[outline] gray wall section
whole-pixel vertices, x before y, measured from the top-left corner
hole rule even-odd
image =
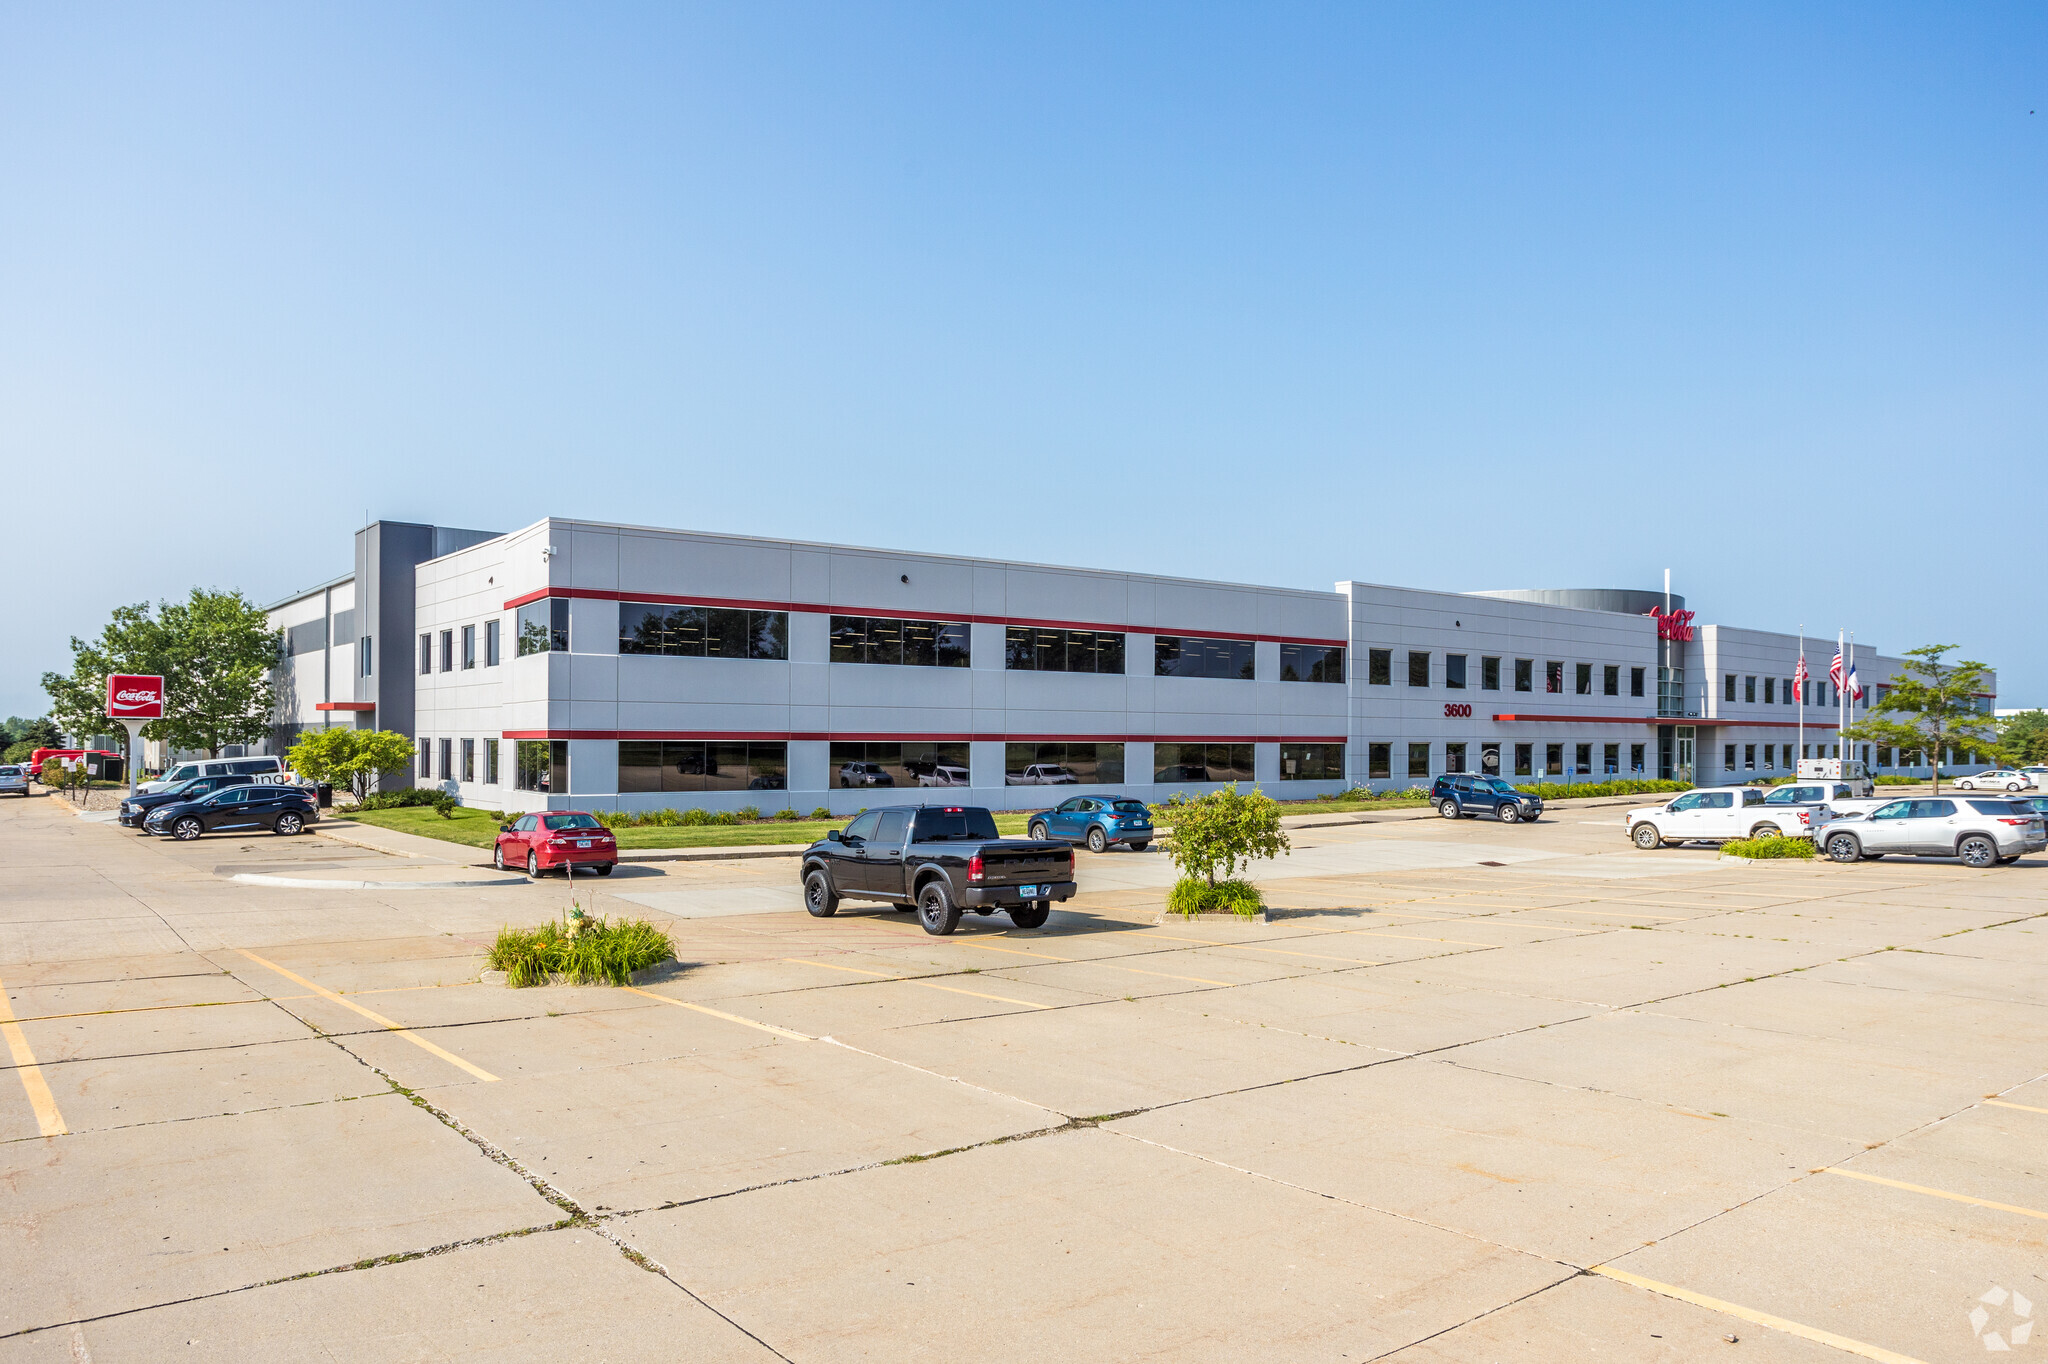
[[[357,724],[411,735],[415,733],[415,605],[417,597],[415,567],[423,562],[496,537],[498,533],[409,523],[379,521],[357,532],[355,547],[356,602],[350,667],[355,676],[354,699],[376,704],[374,716],[357,715]],[[387,791],[412,784],[413,767],[384,775],[378,786]],[[362,676],[360,639],[372,638],[372,676]]]
[[[1582,588],[1578,589],[1530,589],[1485,591],[1471,594],[1481,596],[1575,609],[1603,611],[1632,615],[1647,615],[1653,608],[1662,609],[1666,598],[1661,591]],[[1684,609],[1685,597],[1674,593],[1668,598],[1673,610]]]

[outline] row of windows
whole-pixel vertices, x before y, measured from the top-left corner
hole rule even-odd
[[[496,785],[499,781],[500,740],[494,738],[457,740],[443,738],[438,741],[439,766],[438,779]],[[436,779],[434,759],[436,748],[435,741],[422,736],[417,743],[418,780],[431,781]]]
[[[760,790],[787,790],[787,742],[723,741],[620,741],[618,759],[618,791],[622,793]]]
[[[1740,677],[1740,698],[1746,703],[1778,704],[1791,705],[1798,703],[1816,707],[1831,708],[1841,703],[1844,693],[1829,680],[1812,680],[1798,687],[1792,678],[1762,677],[1760,690],[1758,676],[1746,675]],[[1723,702],[1733,703],[1738,699],[1738,674],[1724,674]],[[1852,695],[1848,699],[1852,709],[1860,703],[1858,696]],[[1880,693],[1890,689],[1880,687]]]
[[[444,672],[474,669],[479,665],[478,632],[476,625],[465,625],[458,630],[446,629],[438,633],[438,670]],[[500,662],[500,622],[494,619],[484,622],[482,665],[495,668]],[[436,636],[429,632],[419,635],[419,673],[426,675],[436,670]],[[369,655],[365,639],[365,659]]]
[[[971,667],[970,627],[965,623],[907,619],[834,616],[830,618],[830,660],[836,663],[861,663],[915,666]]]
[[[1512,775],[1526,777],[1579,775],[1644,776],[1648,746],[1644,743],[1517,743],[1509,751]],[[1377,742],[1368,744],[1367,780],[1393,780],[1398,748],[1408,778],[1430,778],[1439,771],[1454,773],[1473,771],[1490,776],[1501,776],[1505,744],[1490,742],[1475,745],[1464,742],[1443,743],[1440,769],[1434,764],[1435,746],[1427,742],[1406,743]]]
[[[787,658],[788,612],[624,602],[619,606],[619,650],[620,654],[782,660]]]
[[[1125,672],[1125,636],[1118,632],[1015,626],[1006,627],[1004,668],[1012,670],[1121,674]]]
[[[1619,664],[1570,663],[1570,690],[1577,695],[1622,695],[1623,669]],[[1442,673],[1444,688],[1453,690],[1468,689],[1474,685],[1470,655],[1445,654]],[[1433,685],[1432,651],[1412,650],[1406,652],[1406,685],[1424,689]],[[1368,650],[1368,686],[1392,686],[1395,650],[1375,648]],[[1503,656],[1480,656],[1475,687],[1480,690],[1503,691]],[[1567,689],[1567,662],[1547,659],[1543,665],[1543,692],[1562,695]],[[1534,692],[1537,659],[1519,658],[1512,660],[1512,691]],[[1627,696],[1645,697],[1646,667],[1628,667]]]

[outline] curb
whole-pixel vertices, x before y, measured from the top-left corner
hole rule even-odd
[[[430,881],[382,881],[325,879],[256,873],[237,873],[227,878],[238,883],[272,887],[355,890],[431,890],[461,888],[482,888],[525,884],[524,876],[509,876],[490,879],[469,879]]]
[[[628,981],[631,987],[660,982],[681,974],[683,969],[680,962],[672,958],[651,966],[629,973]],[[508,978],[508,972],[486,968],[479,972],[478,984],[506,986]]]
[[[1168,910],[1162,910],[1160,916],[1155,922],[1155,926],[1169,926],[1176,923],[1191,924],[1205,922],[1225,922],[1263,925],[1270,922],[1268,911],[1263,909],[1249,917],[1226,911],[1205,911],[1189,916]]]

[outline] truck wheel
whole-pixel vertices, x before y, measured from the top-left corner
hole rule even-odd
[[[1852,835],[1838,834],[1831,837],[1827,843],[1827,852],[1830,858],[1839,863],[1848,863],[1860,860],[1861,850],[1859,841]]]
[[[805,908],[814,917],[830,917],[835,914],[839,904],[839,897],[833,887],[828,873],[821,869],[815,869],[806,876],[804,883]]]
[[[1631,840],[1637,848],[1644,850],[1653,850],[1662,846],[1663,841],[1659,832],[1654,825],[1647,823],[1637,824],[1631,835]]]
[[[1034,840],[1045,841],[1049,838],[1045,824],[1033,822],[1027,829],[1027,836]]]
[[[1038,901],[1027,904],[1021,904],[1011,909],[1009,913],[1014,925],[1021,929],[1037,929],[1043,927],[1049,919],[1050,909],[1048,902]]]
[[[917,906],[920,922],[926,932],[935,936],[946,936],[954,932],[960,917],[960,909],[953,903],[947,883],[943,879],[935,878],[926,883],[918,893]]]
[[[1108,839],[1099,825],[1091,827],[1087,836],[1087,847],[1091,853],[1100,854],[1106,851]]]
[[[1461,817],[1462,813],[1459,803],[1455,798],[1447,798],[1438,805],[1438,812],[1445,819],[1457,819]]]
[[[1504,801],[1496,807],[1496,817],[1498,822],[1506,824],[1520,823],[1521,815],[1518,805]]]
[[[1777,825],[1768,823],[1760,823],[1752,828],[1749,833],[1750,839],[1759,839],[1774,838],[1782,836],[1782,831]]]
[[[1958,855],[1965,864],[1974,868],[1986,868],[1996,864],[1999,855],[1995,844],[1991,839],[1981,836],[1972,836],[1963,839],[1958,849]]]

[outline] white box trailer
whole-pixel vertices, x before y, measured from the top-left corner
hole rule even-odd
[[[1801,781],[1845,782],[1854,788],[1854,796],[1868,798],[1874,796],[1874,784],[1861,760],[1835,758],[1803,759],[1797,763],[1797,778]]]

